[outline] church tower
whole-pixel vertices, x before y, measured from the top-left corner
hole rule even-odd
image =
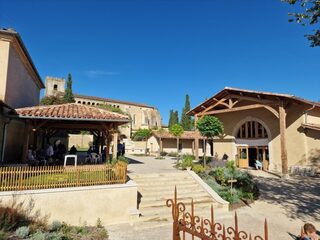
[[[56,95],[60,93],[62,93],[62,95],[65,91],[65,80],[64,78],[60,78],[52,77],[47,76],[45,82],[45,96],[51,96]]]

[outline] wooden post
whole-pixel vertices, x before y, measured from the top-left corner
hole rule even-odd
[[[161,137],[160,140],[160,153],[163,152],[163,142]]]
[[[197,129],[196,128],[196,124],[198,120],[198,116],[196,114],[195,116],[194,121],[195,127],[194,125],[195,129],[195,133],[197,134],[194,140],[194,150],[195,160],[199,160],[199,140],[198,133],[199,133]]]
[[[118,151],[117,147],[118,149],[118,133],[116,132],[114,133],[113,134],[113,158],[117,158],[117,153]]]
[[[23,137],[24,141],[23,146],[22,159],[22,161],[24,164],[27,160],[29,145],[29,140],[30,128],[30,124],[27,120],[25,123],[24,131],[24,135]]]
[[[280,142],[281,152],[282,170],[282,174],[288,175],[288,161],[287,156],[286,137],[286,111],[284,107],[284,102],[282,101],[279,106],[279,116],[280,134]]]

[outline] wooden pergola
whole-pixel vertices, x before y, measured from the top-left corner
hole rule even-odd
[[[306,104],[311,106],[320,106],[320,104],[293,96],[294,95],[282,94],[278,94],[266,92],[251,91],[247,90],[232,88],[225,88],[214,96],[200,104],[186,114],[195,116],[195,124],[199,118],[208,115],[214,115],[241,111],[262,108],[267,110],[279,121],[280,131],[280,136],[282,171],[283,174],[288,174],[288,164],[286,140],[286,122],[287,110],[290,105],[294,103],[299,104]],[[198,160],[199,144],[199,139],[195,139],[196,157]]]
[[[13,113],[14,116],[25,121],[25,129],[22,137],[25,139],[22,159],[25,161],[31,134],[37,135],[38,132],[42,132],[47,139],[54,135],[58,130],[73,131],[89,131],[98,138],[98,141],[101,146],[106,145],[106,156],[109,157],[110,143],[114,141],[113,156],[116,156],[117,152],[118,126],[131,122],[130,118],[126,115],[108,111],[97,107],[73,103],[43,106],[38,106],[16,109]]]

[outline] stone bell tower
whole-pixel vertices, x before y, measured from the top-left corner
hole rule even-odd
[[[52,77],[47,76],[45,80],[45,96],[52,96],[56,95],[60,93],[64,93],[65,91],[65,80],[64,78],[60,78]]]

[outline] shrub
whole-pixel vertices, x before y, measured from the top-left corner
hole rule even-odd
[[[50,230],[53,231],[59,231],[62,227],[62,223],[59,221],[53,221],[51,225],[51,226]]]
[[[177,157],[178,155],[178,153],[176,152],[172,152],[168,153],[168,156],[173,157]]]
[[[16,229],[15,234],[16,236],[21,238],[25,238],[29,235],[30,231],[29,227],[25,226],[21,226],[23,227],[18,227],[20,228]]]
[[[39,231],[35,232],[34,234],[32,234],[30,239],[33,240],[46,240],[46,234],[41,231]]]
[[[98,218],[96,223],[96,227],[99,228],[103,228],[101,219],[99,218]]]
[[[123,162],[127,164],[129,164],[129,162],[127,158],[123,156],[118,156],[117,160]]]
[[[161,153],[160,151],[160,156],[167,156],[169,154],[167,152],[163,151]]]
[[[5,231],[11,231],[16,229],[19,227],[28,225],[31,221],[27,215],[25,209],[23,209],[22,204],[23,203],[16,204],[16,202],[14,202],[9,206],[0,206],[0,229],[4,230]]]
[[[204,173],[205,172],[205,168],[200,164],[197,164],[193,165],[192,169],[195,173],[199,174],[200,173]]]
[[[184,170],[185,169],[188,167],[192,167],[193,165],[193,160],[192,156],[188,155],[184,157],[182,161],[181,166]]]
[[[6,240],[7,238],[7,234],[2,230],[0,230],[0,240]]]

